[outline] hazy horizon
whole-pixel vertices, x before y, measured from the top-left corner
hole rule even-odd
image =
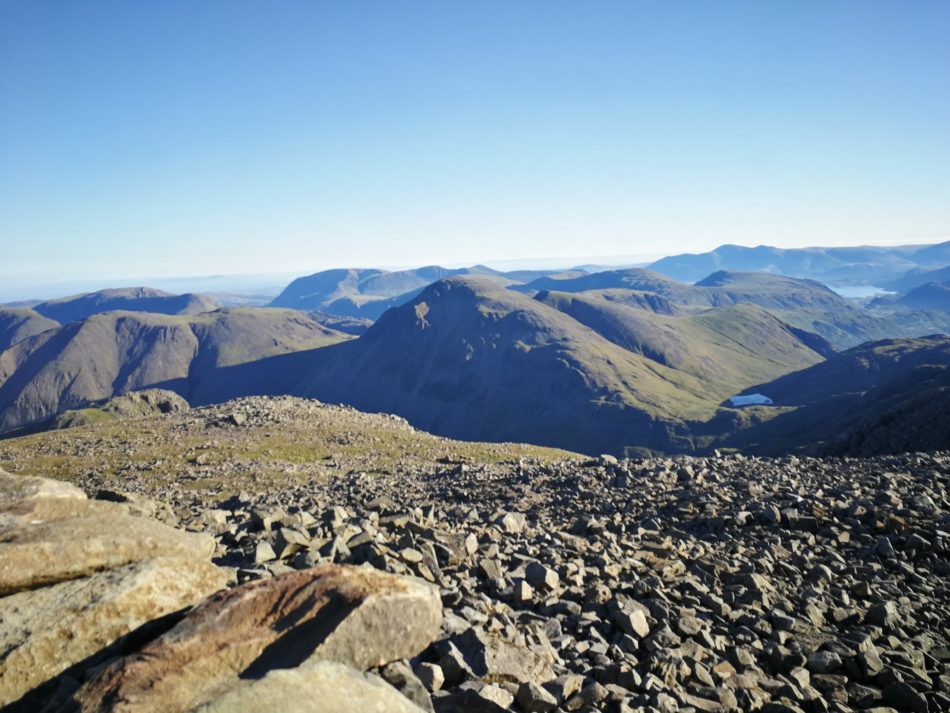
[[[350,265],[397,266],[539,259],[567,262],[577,255],[614,256],[707,251],[724,243],[789,247],[938,242],[950,236],[950,90],[948,86],[950,6],[944,3],[843,2],[832,4],[561,2],[337,5],[290,2],[273,9],[249,2],[145,5],[114,2],[73,5],[13,1],[0,6],[0,229],[1,279],[45,275],[131,279],[153,275],[299,273]]]
[[[353,269],[408,270],[434,265],[452,269],[480,265],[503,271],[542,269],[568,269],[593,266],[611,268],[645,265],[678,252],[663,252],[650,254],[626,255],[581,255],[559,259],[540,257],[497,260],[489,259],[453,263],[434,261],[423,263],[388,265],[356,263],[324,265],[277,272],[219,273],[186,272],[167,274],[150,273],[146,270],[125,275],[111,274],[20,274],[5,277],[0,284],[0,304],[41,299],[55,299],[95,290],[125,287],[150,287],[175,292],[231,292],[250,295],[257,289],[262,294],[275,295],[293,279],[328,269],[341,268]],[[899,243],[878,244],[862,243],[834,246],[804,246],[808,248],[847,247],[895,247],[932,244],[939,241],[908,241]]]

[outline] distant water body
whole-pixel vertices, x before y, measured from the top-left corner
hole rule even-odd
[[[893,293],[876,286],[871,285],[843,286],[830,286],[828,287],[841,296],[847,298],[859,299],[891,294]]]

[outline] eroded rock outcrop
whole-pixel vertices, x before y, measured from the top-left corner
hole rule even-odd
[[[328,564],[225,590],[234,573],[209,562],[212,538],[174,529],[141,515],[149,509],[122,503],[89,500],[79,489],[56,481],[0,474],[0,594],[0,675],[0,705],[23,711],[270,711],[326,711],[371,710],[413,713],[422,710],[383,679],[366,671],[399,660],[407,677],[413,676],[404,661],[422,652],[438,637],[442,623],[442,606],[437,586],[365,567]],[[431,710],[426,693],[419,683],[417,692]]]
[[[76,693],[75,700],[83,711],[101,710],[104,700],[116,711],[186,711],[214,700],[221,691],[232,689],[243,679],[259,679],[275,669],[288,669],[321,661],[333,661],[363,670],[420,653],[438,634],[443,615],[437,588],[425,583],[367,568],[326,565],[220,592],[201,605],[173,629],[138,652],[108,667]]]
[[[125,506],[67,495],[62,497],[3,498],[0,502],[0,596],[68,580],[154,557],[164,556],[208,560],[214,549],[214,541],[207,535],[183,532],[154,521],[131,514]],[[16,477],[2,474],[3,479]]]
[[[227,585],[232,578],[230,571],[210,564],[213,542],[209,536],[178,531],[155,521],[133,515],[125,505],[88,500],[81,490],[65,483],[40,478],[16,476],[0,471],[0,707],[18,702],[22,710],[34,709],[48,694],[36,688],[91,657],[147,622],[186,608]]]
[[[25,591],[0,599],[0,656],[3,672],[0,682],[0,701],[12,702],[42,683],[60,674],[72,664],[84,660],[145,623],[172,612],[177,611],[226,586],[230,578],[227,571],[208,562],[181,558],[154,558],[39,589]]]

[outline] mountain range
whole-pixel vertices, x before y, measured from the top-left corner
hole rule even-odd
[[[816,449],[826,452],[873,452],[874,444],[931,445],[943,438],[934,428],[901,428],[902,437],[885,435],[919,414],[942,414],[940,397],[926,404],[925,394],[942,395],[949,317],[939,285],[927,283],[901,295],[866,302],[846,299],[819,281],[766,272],[719,269],[689,284],[650,269],[502,272],[479,266],[454,270],[432,267],[394,272],[356,269],[330,270],[293,280],[269,308],[222,309],[204,295],[175,295],[145,288],[106,291],[0,310],[0,433],[42,428],[60,414],[134,390],[165,387],[198,406],[247,395],[298,395],[402,416],[431,433],[467,440],[520,441],[589,453],[704,452],[715,447],[769,453]],[[900,260],[941,260],[946,244],[928,248],[870,249],[880,264]],[[864,247],[850,252],[829,248],[812,257],[818,267],[862,259]],[[743,393],[763,393],[773,405],[733,409],[728,398]],[[803,257],[772,249],[790,266],[801,265]],[[762,254],[757,249],[716,253],[721,258]],[[854,419],[857,408],[869,418]]]
[[[547,294],[547,302],[514,292],[484,278],[452,278],[429,285],[414,301],[388,312],[358,340],[314,353],[295,392],[327,401],[344,401],[364,410],[398,413],[420,427],[440,435],[477,440],[517,440],[583,451],[617,450],[618,445],[662,447],[687,437],[686,420],[710,418],[721,400],[750,382],[750,373],[776,375],[820,361],[821,356],[766,312],[750,307],[732,310],[728,315],[673,317],[599,301],[589,303],[604,319],[576,320],[567,304]],[[733,334],[771,334],[765,355],[722,334],[723,322]],[[637,343],[629,337],[636,322],[651,328]],[[751,368],[742,375],[742,363]]]
[[[764,245],[749,247],[727,244],[705,253],[675,255],[663,258],[648,266],[653,270],[681,281],[694,282],[713,272],[723,269],[774,273],[794,277],[811,278],[831,285],[872,285],[883,286],[913,270],[942,267],[950,264],[950,241],[935,244],[888,247],[867,246],[849,247],[778,248]]]
[[[435,266],[393,272],[379,269],[331,269],[293,280],[268,306],[320,311],[341,316],[377,319],[389,308],[407,302],[427,286],[438,280],[454,276],[481,276],[496,279],[505,285],[526,282],[552,272],[526,270],[502,272],[480,265],[466,268],[452,269]]]
[[[110,289],[37,303],[31,308],[38,314],[63,324],[84,319],[93,315],[109,311],[120,310],[172,315],[191,315],[214,310],[219,306],[206,296],[198,294],[174,294],[147,287]]]
[[[125,392],[151,387],[169,388],[189,399],[200,399],[203,380],[220,368],[287,352],[311,349],[351,338],[347,335],[325,328],[297,311],[239,308],[186,316],[122,311],[106,312],[50,329],[24,339],[0,353],[0,432],[45,422],[64,410],[77,408]]]

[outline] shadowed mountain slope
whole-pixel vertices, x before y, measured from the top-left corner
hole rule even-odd
[[[676,336],[671,318],[600,300],[595,306],[609,317],[620,311],[613,323],[588,326],[563,310],[503,287],[489,278],[449,278],[431,285],[410,303],[389,311],[358,340],[307,353],[296,354],[225,370],[217,378],[219,384],[250,382],[265,386],[267,393],[289,392],[331,402],[344,402],[364,410],[394,413],[433,433],[459,438],[555,444],[583,452],[622,452],[625,446],[677,450],[690,448],[688,422],[710,419],[724,397],[756,380],[750,374],[779,374],[811,364],[821,359],[799,336],[759,309],[741,307],[719,317],[712,314],[687,317],[688,336]],[[745,350],[729,341],[762,330],[780,341],[766,358],[760,358],[744,377],[739,369],[708,364],[708,358],[728,358],[749,365],[755,344]],[[652,330],[636,343],[637,319],[650,319],[639,326]],[[230,395],[225,389],[214,393],[215,399]]]
[[[950,265],[933,269],[924,269],[918,268],[910,271],[903,275],[899,278],[882,285],[885,289],[900,293],[906,293],[918,287],[931,283],[943,283],[950,282]]]
[[[131,312],[109,312],[33,336],[0,353],[0,432],[43,421],[58,413],[133,390],[159,386],[173,390],[188,399],[205,377],[216,369],[287,352],[320,347],[349,337],[320,326],[296,311],[244,308],[202,314],[190,317]]]
[[[84,319],[93,315],[111,311],[119,310],[172,315],[189,315],[212,311],[219,307],[205,296],[197,294],[174,294],[146,287],[110,289],[43,302],[34,306],[34,311],[48,318],[64,324]]]
[[[315,353],[299,393],[328,401],[344,401],[362,410],[393,412],[436,434],[471,439],[524,441],[586,451],[617,450],[618,444],[667,445],[687,418],[707,418],[715,408],[702,381],[622,349],[566,315],[484,278],[454,278],[434,283],[409,304],[389,311],[357,341]]]
[[[327,328],[340,332],[357,336],[363,334],[373,323],[373,321],[365,318],[340,316],[320,311],[314,310],[306,313],[311,319]]]
[[[897,304],[909,308],[927,310],[938,310],[950,312],[950,282],[930,283],[916,287],[901,297],[897,299]]]
[[[22,340],[60,326],[58,322],[42,316],[31,309],[21,308],[0,307],[0,352]]]
[[[812,367],[751,388],[773,399],[775,407],[757,407],[747,410],[751,417],[746,427],[722,441],[726,445],[765,454],[799,450],[856,455],[946,448],[950,443],[950,338],[940,335],[914,339],[887,340],[863,345],[834,356]]]

